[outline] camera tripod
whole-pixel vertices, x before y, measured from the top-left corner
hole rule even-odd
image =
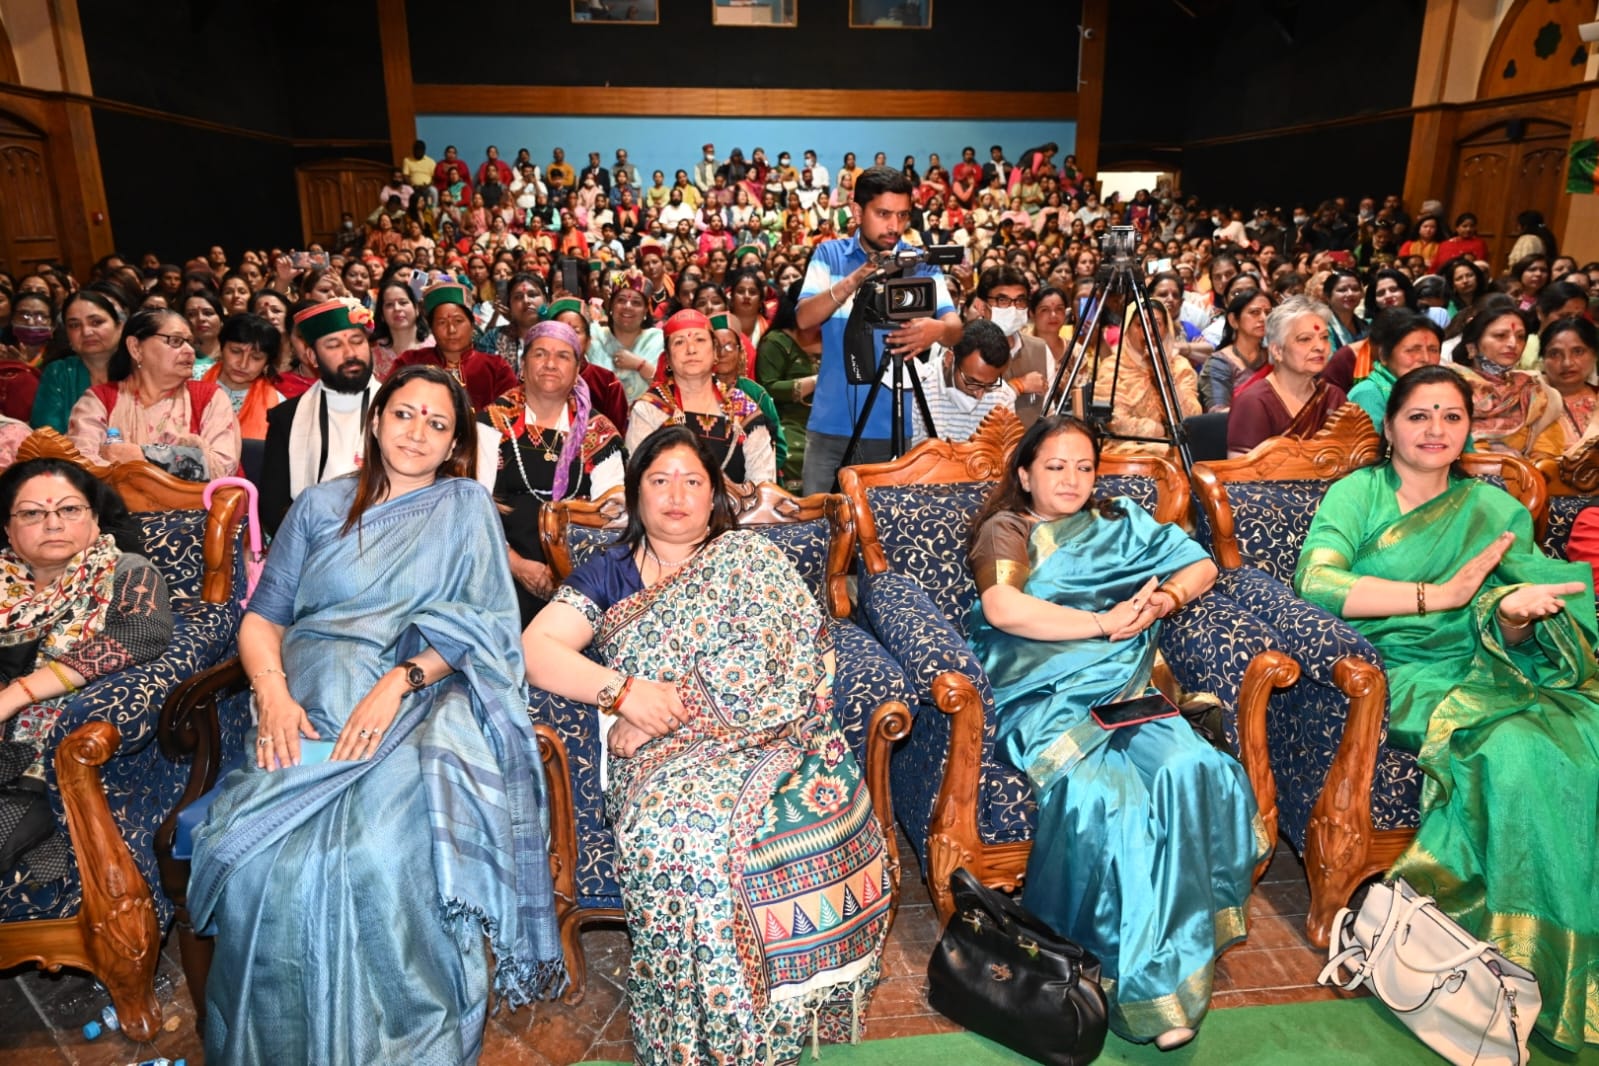
[[[928,437],[937,437],[937,432],[919,375],[914,371],[907,371],[905,358],[890,350],[885,344],[871,385],[845,450],[840,469],[853,463],[874,405],[884,385],[884,377],[889,376],[891,401],[893,407],[890,443],[892,460],[902,457],[908,449],[905,431],[905,377],[909,377],[909,385]],[[834,491],[838,490],[838,482],[835,474]]]
[[[1122,248],[1124,237],[1115,231],[1130,227],[1115,227],[1106,242],[1115,252],[1108,277],[1096,283],[1089,322],[1073,339],[1073,346],[1045,394],[1041,411],[1071,413],[1095,426],[1103,438],[1169,444],[1175,452],[1185,475],[1192,474],[1193,459],[1161,333],[1155,329],[1147,297],[1130,255],[1131,247]],[[1114,296],[1131,296],[1147,342],[1167,436],[1153,437],[1122,434],[1110,430],[1123,350],[1130,323],[1124,325],[1117,341],[1108,403],[1094,402],[1094,387],[1102,357],[1100,350],[1103,312]]]

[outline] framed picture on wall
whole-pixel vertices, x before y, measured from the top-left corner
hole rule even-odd
[[[712,12],[713,24],[719,27],[729,26],[738,27],[794,28],[797,24],[797,0],[712,0]]]
[[[655,25],[659,23],[658,0],[571,0],[571,20],[575,23],[600,25]]]
[[[850,0],[849,17],[849,28],[894,29],[930,29],[932,24],[932,10],[933,0]]]

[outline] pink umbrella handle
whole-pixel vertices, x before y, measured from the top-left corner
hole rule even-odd
[[[250,551],[259,559],[262,552],[261,533],[258,512],[258,489],[250,480],[238,477],[224,477],[210,481],[204,488],[202,498],[203,506],[209,509],[215,490],[225,487],[237,487],[246,491],[248,502]]]

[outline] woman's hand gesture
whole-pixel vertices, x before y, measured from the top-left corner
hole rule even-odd
[[[391,670],[382,676],[372,688],[357,704],[342,728],[329,759],[335,761],[353,761],[367,758],[376,751],[382,740],[384,733],[392,723],[398,712],[402,698],[409,689],[401,674]]]
[[[624,720],[613,724],[607,734],[607,746],[610,754],[614,757],[631,758],[644,743],[652,739],[649,734]]]
[[[687,720],[687,713],[673,684],[636,677],[617,711],[620,718],[649,737],[663,736],[673,731]]]
[[[1525,586],[1506,596],[1500,601],[1497,609],[1502,621],[1513,628],[1521,628],[1539,619],[1551,616],[1563,610],[1565,606],[1563,596],[1581,593],[1587,589],[1583,582],[1568,582],[1556,584],[1537,584]]]
[[[256,766],[267,772],[286,766],[297,765],[300,760],[300,738],[320,739],[320,735],[310,721],[306,711],[288,692],[285,684],[269,695],[258,693],[258,738],[256,748]]]
[[[1443,593],[1437,606],[1442,609],[1456,609],[1471,603],[1484,582],[1497,566],[1514,541],[1514,534],[1507,531],[1494,539],[1485,549],[1462,566],[1450,579],[1439,586]]]
[[[1131,597],[1098,616],[1108,640],[1115,642],[1127,640],[1148,628],[1158,618],[1151,599],[1159,584],[1158,578],[1152,577]]]

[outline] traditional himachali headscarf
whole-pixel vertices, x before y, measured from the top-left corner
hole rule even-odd
[[[356,299],[345,297],[322,302],[300,312],[294,316],[294,327],[306,344],[314,346],[316,340],[335,332],[355,328],[370,330],[373,323],[372,313]]]
[[[588,384],[579,373],[574,382],[570,404],[569,431],[564,439],[552,481],[551,500],[564,500],[570,481],[570,470],[580,456],[592,410],[592,399]],[[581,361],[581,340],[577,332],[566,324],[552,319],[535,324],[525,337],[523,359],[535,340],[551,338],[570,347],[575,357]],[[520,418],[526,418],[525,410],[516,414]]]

